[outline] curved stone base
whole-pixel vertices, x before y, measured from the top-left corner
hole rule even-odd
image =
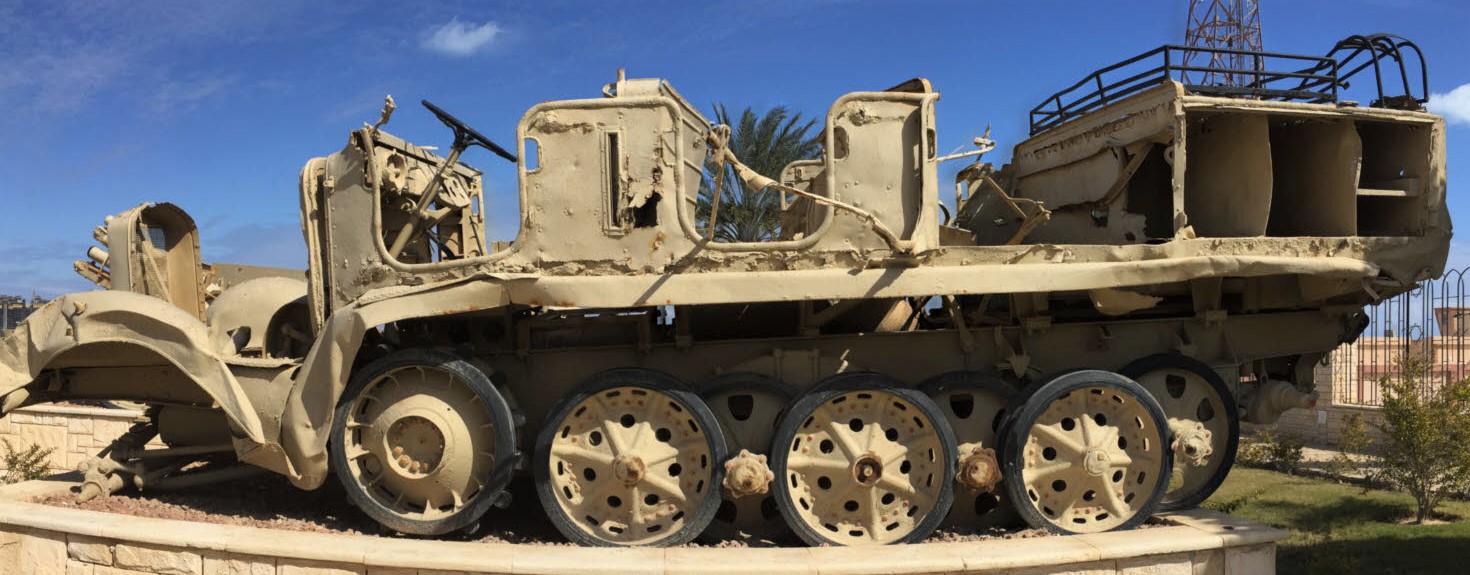
[[[0,573],[26,575],[439,575],[546,573],[626,574],[817,573],[848,574],[878,573],[1133,574],[1274,574],[1275,542],[1286,533],[1206,509],[1164,516],[1172,525],[1136,531],[1077,536],[860,548],[739,548],[601,549],[560,546],[472,543],[283,531],[148,518],[45,506],[26,502],[30,498],[69,489],[74,483],[59,478],[0,487]]]

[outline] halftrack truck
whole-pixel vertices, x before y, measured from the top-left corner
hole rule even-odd
[[[535,497],[566,538],[584,545],[677,545],[699,537],[798,537],[809,544],[858,545],[920,541],[941,524],[971,530],[1017,521],[1070,534],[1130,528],[1160,510],[1195,506],[1216,489],[1233,463],[1241,421],[1264,423],[1315,400],[1314,365],[1366,329],[1364,307],[1442,273],[1449,245],[1443,119],[1422,110],[1406,72],[1402,94],[1390,69],[1418,51],[1395,37],[1354,37],[1325,59],[1253,53],[1253,59],[1288,63],[1241,72],[1233,85],[1194,85],[1171,46],[1103,70],[1033,110],[1032,132],[1000,170],[979,158],[996,144],[982,137],[973,152],[941,156],[934,121],[940,94],[923,79],[837,98],[824,117],[821,158],[793,163],[777,174],[758,174],[731,151],[729,127],[715,126],[663,80],[617,78],[596,98],[542,103],[525,112],[509,151],[430,104],[455,138],[444,156],[386,133],[391,104],[378,124],[352,131],[341,151],[307,162],[300,177],[301,225],[309,259],[304,272],[200,262],[199,229],[173,204],[147,204],[110,218],[95,233],[101,244],[76,269],[106,289],[57,297],[0,343],[0,410],[63,399],[146,402],[148,418],[85,468],[85,496],[206,481],[264,468],[308,491],[337,480],[362,513],[401,533],[436,535],[470,528],[511,497]],[[458,160],[476,146],[511,162],[518,178],[521,212],[514,242],[487,242],[482,172]],[[725,242],[711,234],[733,180],[780,199],[782,225],[767,241]],[[1371,57],[1380,97],[1367,105],[1346,102],[1337,91]],[[940,163],[970,157],[952,181],[941,181]],[[530,476],[534,488],[511,493],[514,476]]]

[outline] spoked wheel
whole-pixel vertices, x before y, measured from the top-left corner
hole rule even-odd
[[[330,440],[331,463],[352,502],[379,523],[400,532],[421,535],[442,534],[472,525],[502,496],[516,460],[514,421],[508,405],[485,374],[463,359],[434,350],[403,350],[374,361],[356,374],[336,409]]]
[[[1115,373],[1086,370],[1064,374],[1044,384],[1017,409],[1006,430],[1002,450],[1005,489],[1023,518],[1034,528],[1045,528],[1062,533],[1093,533],[1135,527],[1154,513],[1164,493],[1172,462],[1167,421],[1156,401],[1138,384]]]
[[[773,378],[755,373],[733,373],[717,377],[706,385],[701,395],[714,414],[725,437],[729,453],[726,465],[725,496],[713,520],[705,530],[702,538],[709,540],[740,539],[771,540],[785,536],[789,531],[770,490],[771,477],[767,462],[776,425],[793,395],[789,388]],[[742,455],[742,451],[748,451],[750,456]]]
[[[569,540],[588,546],[668,546],[688,543],[709,524],[719,505],[726,448],[724,438],[710,409],[679,381],[663,373],[641,369],[614,369],[594,375],[553,409],[538,438],[534,471],[538,494],[552,522]]]
[[[932,399],[944,415],[955,435],[958,446],[957,470],[954,501],[943,525],[973,531],[1012,525],[1019,522],[1019,516],[999,485],[1001,471],[997,461],[999,432],[1011,402],[1017,394],[1016,388],[1003,380],[977,372],[959,371],[939,375],[920,384],[917,388]]]
[[[1238,408],[1233,395],[1215,371],[1197,359],[1175,354],[1158,354],[1137,360],[1124,368],[1122,373],[1138,382],[1159,402],[1175,435],[1176,457],[1168,489],[1160,505],[1162,511],[1171,511],[1196,507],[1216,491],[1230,471],[1236,456],[1239,437]]]
[[[848,373],[832,376],[795,403],[783,418],[774,438],[772,467],[776,472],[776,501],[791,528],[810,545],[864,545],[914,542],[928,536],[946,515],[953,497],[955,438],[943,416],[928,397],[884,375],[872,373]]]

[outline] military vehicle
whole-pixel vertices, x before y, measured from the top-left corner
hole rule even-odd
[[[199,229],[173,204],[146,204],[108,219],[78,271],[107,289],[57,297],[0,344],[2,410],[64,398],[146,402],[148,419],[87,465],[84,496],[210,481],[260,467],[310,491],[335,477],[362,513],[403,534],[437,535],[474,528],[491,507],[534,496],[566,538],[584,545],[677,545],[697,538],[796,536],[812,545],[918,542],[939,527],[974,530],[1018,520],[1066,534],[1132,528],[1160,511],[1195,506],[1217,488],[1233,463],[1241,421],[1263,423],[1314,400],[1313,366],[1367,327],[1363,307],[1441,274],[1449,246],[1443,119],[1423,110],[1422,55],[1402,38],[1350,37],[1325,58],[1247,53],[1258,64],[1222,84],[1191,83],[1189,76],[1211,68],[1179,65],[1185,47],[1167,46],[1091,75],[1032,110],[1032,133],[1000,170],[980,159],[997,144],[981,137],[972,151],[940,155],[934,117],[939,94],[925,79],[839,97],[825,115],[820,159],[793,163],[777,174],[756,173],[731,151],[729,127],[714,125],[665,81],[619,77],[596,98],[542,103],[525,112],[510,151],[425,101],[454,137],[444,156],[388,134],[391,98],[378,122],[351,132],[343,150],[307,162],[300,177],[301,225],[310,260],[304,272],[200,262]],[[473,146],[512,162],[519,181],[520,229],[512,242],[487,241],[482,172],[459,160]],[[724,184],[780,195],[781,226],[767,241],[729,242],[717,238]],[[1338,89],[1372,72],[1379,96],[1367,105],[1347,102]],[[939,164],[959,160],[951,206]],[[514,476],[533,477],[534,493],[510,493]]]

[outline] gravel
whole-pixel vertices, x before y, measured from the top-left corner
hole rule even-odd
[[[289,531],[411,537],[386,531],[350,504],[340,486],[330,481],[320,489],[309,492],[294,488],[283,477],[264,475],[258,477],[180,491],[126,492],[78,504],[74,494],[64,493],[38,498],[35,502],[52,506],[146,517],[254,527]],[[510,489],[517,496],[508,510],[492,509],[481,522],[484,527],[473,533],[435,537],[442,540],[570,546],[543,514],[530,480],[517,480]],[[944,543],[1046,537],[1054,534],[1042,529],[992,529],[977,531],[940,529],[924,542]],[[801,546],[799,541],[762,541],[724,540],[720,541],[692,543],[691,547],[752,547]],[[1142,526],[1146,528],[1161,525],[1156,519]]]

